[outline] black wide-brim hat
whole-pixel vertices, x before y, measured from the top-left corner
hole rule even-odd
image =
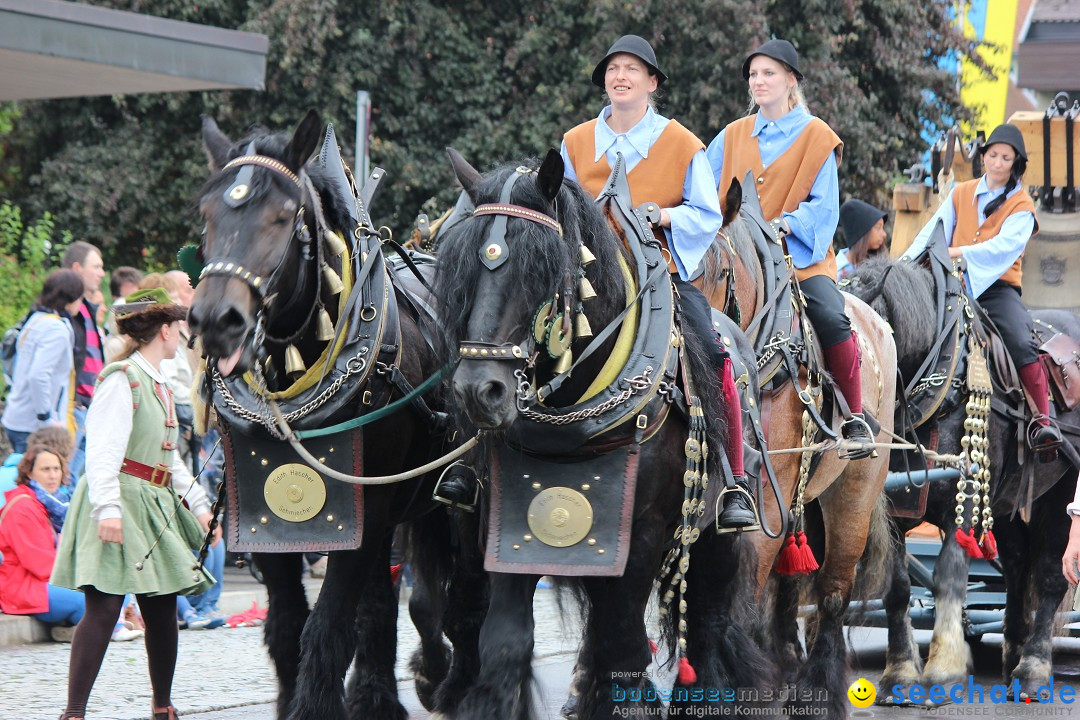
[[[763,55],[783,63],[789,67],[799,81],[803,81],[803,75],[799,69],[799,63],[798,54],[794,47],[789,41],[782,39],[773,39],[764,43],[746,57],[743,66],[743,73],[744,79],[749,80],[750,66],[751,60],[758,55]]]
[[[667,76],[658,66],[655,53],[650,43],[642,37],[635,35],[623,35],[609,49],[606,55],[596,66],[592,74],[592,83],[604,90],[605,86],[604,80],[607,65],[612,56],[619,53],[628,53],[638,57],[649,66],[652,72],[658,77],[658,87],[666,81]]]
[[[996,127],[984,144],[979,148],[980,154],[984,154],[991,144],[1004,143],[1012,146],[1019,156],[1025,160],[1028,160],[1023,135],[1018,127],[1009,123],[1005,123]]]
[[[839,211],[846,245],[850,250],[861,238],[865,236],[878,220],[888,217],[888,213],[870,204],[858,199],[851,199],[842,204]]]

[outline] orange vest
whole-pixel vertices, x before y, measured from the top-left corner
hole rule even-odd
[[[671,208],[682,204],[685,177],[694,155],[705,148],[703,142],[676,120],[670,120],[649,151],[648,157],[641,159],[627,175],[633,205],[639,205],[645,202],[656,202],[660,208]],[[595,197],[599,195],[612,172],[605,153],[596,162],[595,131],[597,120],[593,119],[575,127],[565,134],[564,139],[569,157],[577,175],[577,182],[585,191]],[[657,227],[653,232],[670,257],[670,251],[664,231]],[[670,273],[678,273],[674,261],[669,259]]]
[[[742,182],[747,170],[752,171],[757,183],[757,192],[766,220],[771,220],[786,212],[791,213],[808,198],[814,182],[830,152],[836,152],[838,164],[842,157],[843,142],[825,122],[815,116],[800,133],[792,145],[766,169],[762,162],[757,138],[752,135],[757,115],[753,114],[735,121],[728,125],[725,132],[724,159],[719,188],[724,192],[734,178]],[[801,280],[818,275],[827,275],[835,280],[837,273],[835,254],[831,244],[824,259],[806,268],[796,270],[796,277]]]
[[[974,179],[955,185],[953,191],[953,206],[956,222],[951,242],[952,246],[961,247],[988,241],[999,233],[1004,222],[1012,214],[1029,210],[1034,216],[1035,208],[1032,199],[1026,190],[1022,189],[1006,199],[1002,205],[979,226],[978,221],[978,207],[974,195],[981,179]],[[1022,276],[1021,268],[1023,252],[1012,265],[999,279],[1020,288]],[[1036,223],[1031,236],[1037,233],[1039,227]]]

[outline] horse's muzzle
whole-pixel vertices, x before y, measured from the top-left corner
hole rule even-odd
[[[248,341],[253,331],[253,324],[243,309],[230,302],[205,303],[196,298],[189,312],[189,327],[193,335],[201,337],[204,356],[218,359],[219,370],[226,376],[233,373],[246,371],[254,360],[254,349]]]
[[[516,420],[517,412],[512,386],[500,379],[488,377],[461,378],[463,366],[455,374],[452,385],[456,401],[464,409],[472,423],[478,428],[488,430],[505,430]]]

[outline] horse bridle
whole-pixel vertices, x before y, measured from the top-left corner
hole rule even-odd
[[[286,166],[276,159],[261,155],[253,154],[253,146],[249,145],[245,154],[230,161],[221,168],[222,172],[235,167],[242,167],[231,186],[223,192],[223,199],[229,206],[235,208],[245,203],[250,197],[250,181],[255,167],[262,167],[270,170],[287,179],[297,187],[303,197],[304,188],[301,179]],[[257,273],[246,268],[240,262],[227,259],[216,261],[205,266],[199,276],[200,280],[212,276],[225,276],[245,282],[262,304],[266,302],[266,289],[270,282],[278,276],[284,265],[284,259],[289,255],[286,251],[276,268],[265,278]],[[294,238],[303,231],[299,228],[303,225],[303,207],[298,211],[293,233]]]
[[[556,231],[561,238],[563,234],[562,226],[556,219],[540,211],[509,203],[513,187],[519,179],[536,171],[520,165],[503,184],[498,202],[478,205],[471,216],[496,216],[480,252],[480,261],[488,270],[493,271],[499,267],[508,259],[510,250],[506,240],[507,223],[509,218],[517,218],[536,223]],[[476,360],[517,360],[526,359],[531,355],[534,344],[534,339],[531,332],[523,343],[491,343],[479,341],[462,341],[459,345],[459,355],[461,359]]]
[[[308,176],[302,171],[298,175],[277,159],[255,153],[253,142],[245,149],[245,154],[230,161],[222,167],[221,172],[237,167],[241,168],[233,182],[223,193],[223,200],[232,208],[240,207],[250,199],[250,187],[253,171],[258,167],[267,169],[286,179],[300,191],[301,203],[295,218],[293,230],[289,242],[276,267],[268,275],[263,276],[247,268],[239,261],[228,259],[217,260],[206,265],[200,274],[199,279],[214,276],[222,276],[244,282],[256,298],[259,308],[255,325],[258,345],[265,339],[278,343],[290,343],[304,331],[308,322],[301,323],[296,333],[287,338],[275,338],[267,335],[265,313],[274,298],[269,292],[275,281],[284,272],[291,254],[290,249],[295,242],[299,242],[305,260],[311,260],[312,239],[304,218],[305,211],[304,194],[315,197],[315,191]],[[321,245],[315,244],[321,253]],[[316,272],[316,283],[320,279]]]

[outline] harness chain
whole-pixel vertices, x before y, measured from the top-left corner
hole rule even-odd
[[[514,372],[518,380],[518,412],[533,421],[562,426],[600,415],[619,406],[634,396],[650,389],[653,382],[651,376],[654,368],[650,365],[640,374],[630,378],[621,378],[628,386],[623,391],[595,407],[560,415],[554,415],[537,412],[524,404],[535,395],[523,369]]]
[[[981,347],[976,340],[974,330],[970,323],[965,323],[969,346],[968,363],[968,387],[969,393],[964,424],[965,434],[960,441],[966,458],[957,464],[962,476],[957,481],[955,525],[958,531],[962,531],[966,501],[970,498],[972,504],[971,515],[971,534],[981,526],[984,533],[990,531],[994,523],[990,503],[990,481],[989,458],[987,452],[989,443],[986,433],[990,420],[992,387],[989,382]]]
[[[677,592],[679,597],[678,609],[679,615],[676,631],[680,653],[685,656],[687,645],[686,637],[687,625],[686,619],[687,605],[685,598],[687,583],[685,578],[690,566],[690,546],[700,538],[700,529],[694,526],[693,517],[703,517],[706,506],[704,495],[708,485],[707,461],[709,450],[706,434],[706,422],[700,399],[695,395],[688,395],[689,425],[688,437],[684,445],[686,467],[683,478],[684,486],[684,500],[682,506],[682,522],[676,529],[673,539],[679,543],[668,551],[654,585],[655,592],[660,596],[661,585],[660,578],[670,576],[669,587],[660,598],[659,611],[661,617],[667,617]],[[679,564],[675,570],[676,559]]]

